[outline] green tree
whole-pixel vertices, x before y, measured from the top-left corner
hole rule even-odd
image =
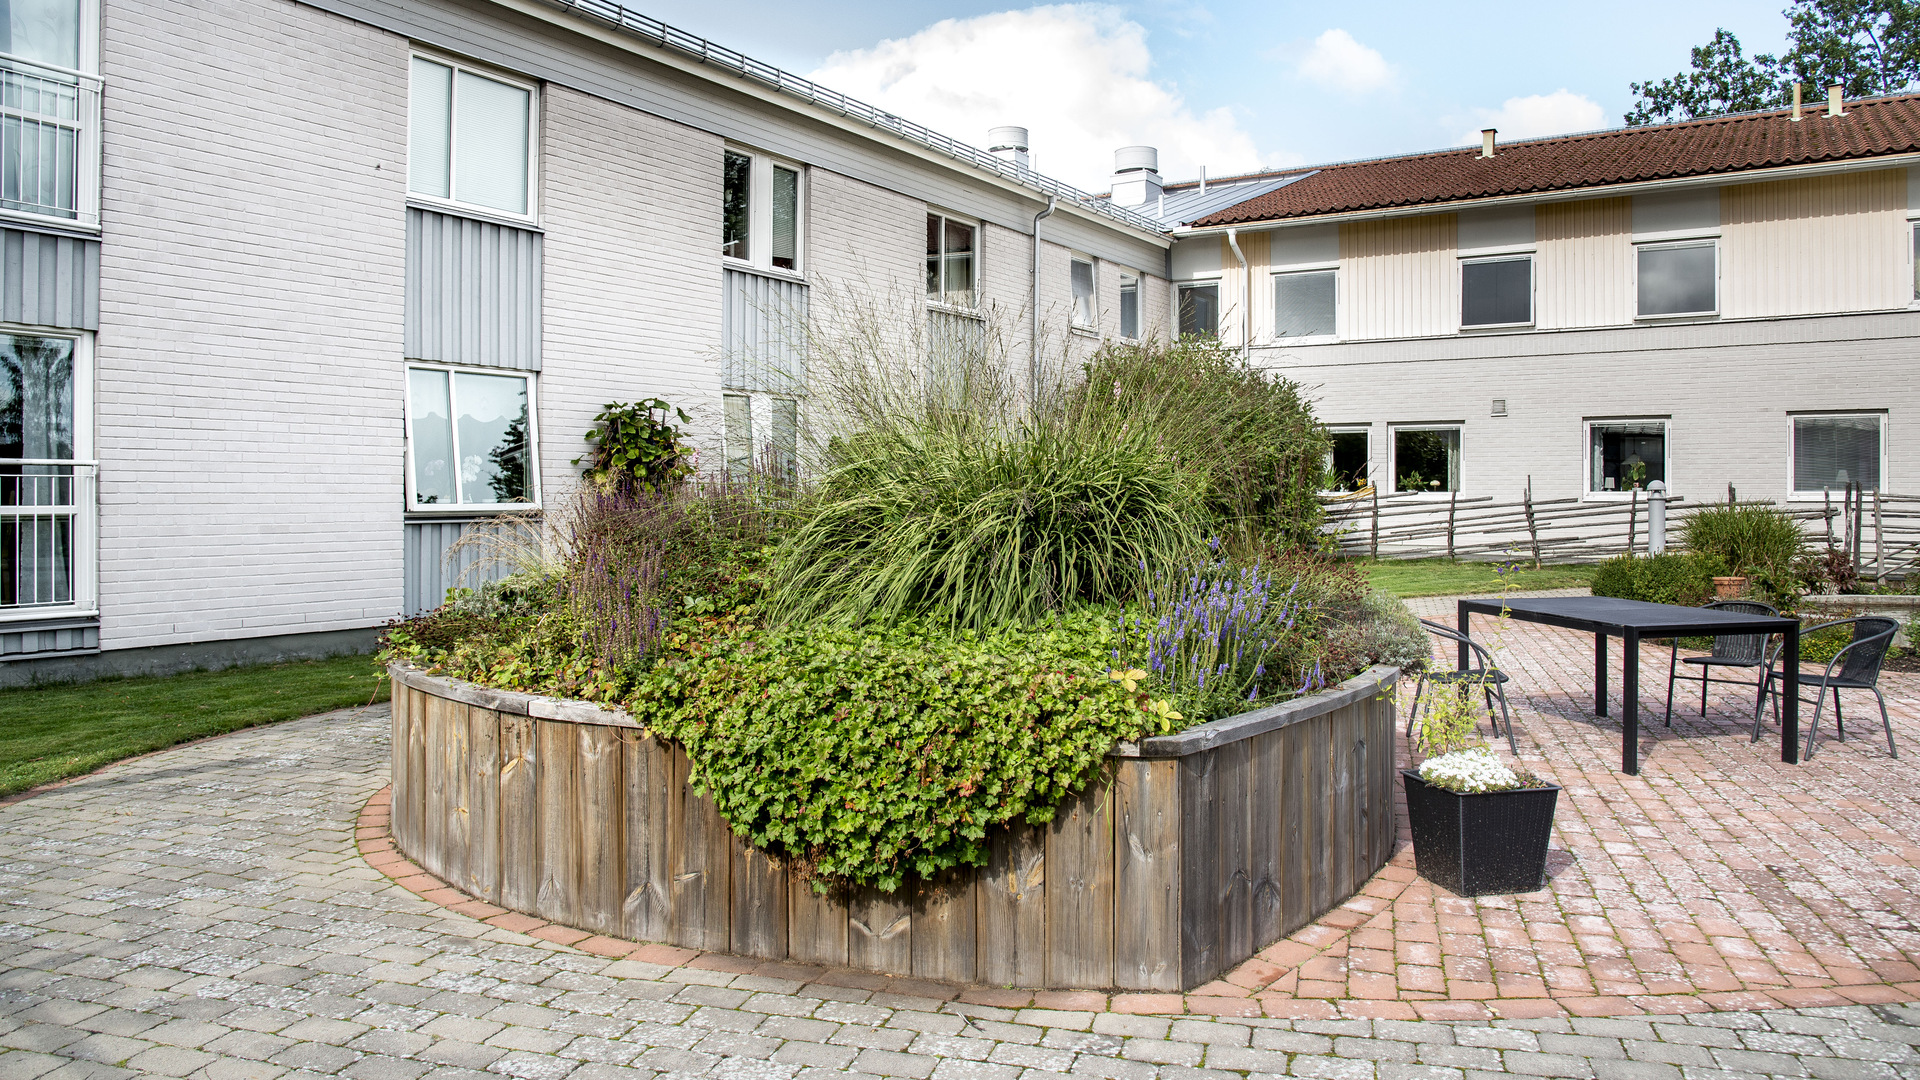
[[[1638,99],[1624,120],[1633,126],[1783,106],[1790,103],[1793,83],[1807,84],[1815,98],[1830,85],[1839,84],[1848,98],[1900,93],[1920,81],[1920,0],[1798,0],[1783,12],[1788,21],[1788,48],[1782,55],[1760,54],[1746,58],[1735,34],[1718,28],[1711,43],[1691,49],[1691,70],[1660,80],[1629,84]]]

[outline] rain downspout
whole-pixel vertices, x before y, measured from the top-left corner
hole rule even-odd
[[[1242,308],[1243,336],[1242,354],[1243,364],[1250,364],[1251,318],[1251,280],[1247,261],[1237,241],[1237,228],[1228,228],[1226,235],[1228,243],[1242,270],[1244,302]]]
[[[1056,210],[1057,198],[1049,194],[1047,206],[1034,217],[1032,231],[1034,245],[1031,286],[1029,385],[1030,408],[1037,408],[1039,400],[1040,297],[1041,246],[1040,233],[1040,222]]]

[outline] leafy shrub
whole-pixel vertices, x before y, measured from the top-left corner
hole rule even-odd
[[[1296,383],[1245,365],[1218,339],[1190,337],[1173,344],[1108,345],[1087,366],[1084,379],[1068,391],[1064,405],[1071,426],[1081,430],[1146,429],[1175,462],[1204,480],[1206,505],[1219,526],[1238,534],[1267,533],[1289,546],[1313,546],[1323,515],[1317,498],[1331,442]]]
[[[695,767],[694,782],[711,797],[736,832],[760,849],[798,860],[821,876],[895,890],[910,873],[926,878],[954,865],[985,865],[988,829],[1013,821],[1047,822],[1059,803],[1092,782],[1116,740],[1137,738],[1160,723],[1143,694],[1110,677],[1106,661],[1114,642],[1111,611],[1087,611],[1026,627],[956,633],[922,624],[852,629],[797,628],[722,639],[703,651],[656,665],[639,685],[632,707],[636,718],[659,734],[683,743]]]
[[[1753,575],[1760,572],[1789,573],[1804,546],[1804,538],[1797,523],[1785,513],[1770,507],[1715,506],[1697,508],[1688,515],[1680,531],[1681,542],[1688,551],[1713,558],[1731,574]]]
[[[1723,571],[1723,566],[1714,558],[1689,552],[1670,552],[1652,556],[1622,555],[1604,561],[1596,568],[1591,584],[1592,595],[1622,598],[1682,606],[1698,606],[1711,600],[1715,594],[1712,578]]]
[[[676,486],[692,473],[692,452],[682,443],[682,431],[670,421],[676,418],[681,425],[691,422],[686,413],[658,397],[629,404],[608,403],[594,419],[595,426],[583,434],[586,441],[596,444],[584,475],[606,487],[621,492],[664,492]],[[575,458],[572,463],[576,465],[587,458]]]
[[[1170,565],[1201,545],[1203,519],[1193,484],[1142,432],[1088,438],[1055,424],[993,432],[932,422],[900,423],[890,430],[843,441],[780,550],[769,600],[771,618],[785,624],[855,625],[867,619],[922,618],[969,630],[1030,621],[1080,605],[1108,603],[1139,595],[1145,565]]]

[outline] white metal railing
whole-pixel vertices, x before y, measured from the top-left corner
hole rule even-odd
[[[97,468],[93,463],[46,459],[0,459],[0,622],[58,613],[89,614],[97,611]]]
[[[0,210],[92,226],[99,222],[102,79],[97,76],[0,53]]]

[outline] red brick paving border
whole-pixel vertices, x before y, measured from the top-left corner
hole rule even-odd
[[[1777,761],[1777,740],[1748,743],[1739,688],[1719,688],[1707,719],[1679,707],[1671,730],[1658,723],[1665,650],[1647,645],[1642,658],[1643,773],[1637,778],[1618,773],[1619,727],[1591,716],[1591,637],[1516,623],[1497,633],[1528,768],[1563,785],[1547,889],[1519,896],[1461,899],[1417,877],[1401,797],[1397,797],[1400,851],[1359,893],[1327,915],[1189,994],[1034,991],[972,987],[748,958],[599,936],[478,901],[426,873],[396,850],[389,831],[389,789],[376,794],[362,811],[355,837],[368,864],[424,899],[505,930],[601,956],[1018,1008],[1319,1019],[1362,1018],[1468,1020],[1665,1014],[1920,1000],[1920,935],[1902,928],[1920,924],[1920,818],[1920,787],[1869,730],[1845,742],[1826,742],[1813,763],[1792,767]],[[1883,675],[1898,738],[1920,756],[1920,675]],[[1449,601],[1429,601],[1431,617],[1448,615]]]

